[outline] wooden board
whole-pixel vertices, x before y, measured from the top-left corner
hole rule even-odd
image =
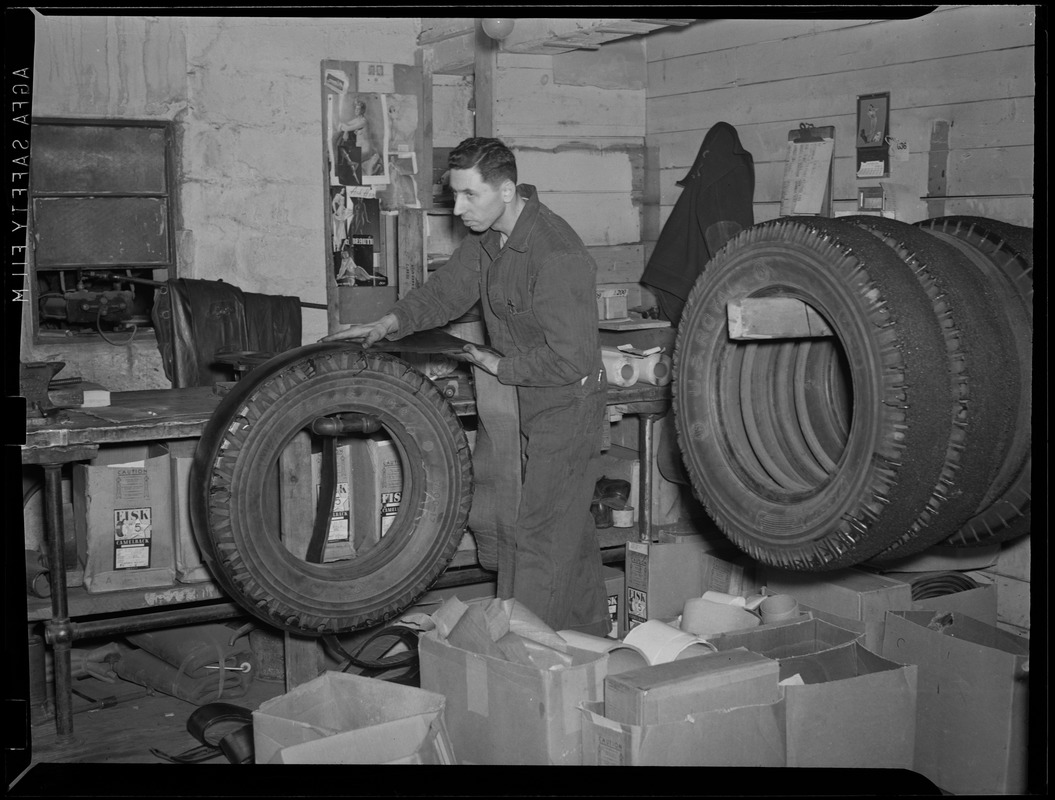
[[[907,23],[901,20],[860,21],[850,26],[828,21],[811,24],[804,21],[784,33],[775,49],[779,54],[779,77],[843,74],[858,77],[864,71],[887,67],[893,62],[918,65],[941,59],[1033,45],[1035,38],[1035,12],[1031,7],[974,6],[939,10]],[[649,62],[649,97],[654,98],[718,89],[734,85],[742,87],[774,81],[774,42],[769,31],[756,30],[766,40],[731,46],[715,26],[709,31],[701,30],[698,35],[698,52]],[[730,33],[737,21],[722,21],[719,27]],[[901,84],[885,84],[900,91]],[[749,25],[740,21],[740,29]]]

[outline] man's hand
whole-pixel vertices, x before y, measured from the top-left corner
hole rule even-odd
[[[388,314],[373,322],[369,323],[352,325],[334,333],[321,338],[320,341],[331,341],[348,340],[361,343],[364,347],[368,347],[398,329],[398,319],[392,314]]]
[[[497,375],[499,363],[501,356],[495,351],[489,348],[483,347],[479,347],[473,344],[466,344],[463,348],[465,355],[465,360],[477,366],[494,375]]]

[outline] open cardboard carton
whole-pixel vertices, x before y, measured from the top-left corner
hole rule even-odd
[[[781,680],[785,694],[787,761],[789,767],[890,768],[913,769],[916,732],[916,699],[917,671],[915,666],[899,664],[872,653],[855,640],[840,646],[809,654],[779,659]]]
[[[919,676],[915,769],[946,792],[953,794],[1026,794],[1028,780],[1029,686],[1029,641],[958,612],[907,611],[888,614],[882,652],[885,657],[917,666]]]
[[[444,718],[445,699],[442,695],[416,688],[336,671],[329,671],[283,695],[266,701],[253,714],[255,762],[291,764],[454,764],[455,758]]]
[[[514,600],[475,601],[465,605],[454,599],[431,615],[437,626],[419,639],[421,688],[446,696],[445,720],[460,763],[499,765],[580,765],[582,760],[580,703],[602,700],[609,655],[571,647],[557,634]],[[502,609],[510,614],[503,621]]]
[[[720,651],[743,648],[773,659],[779,659],[815,653],[854,642],[863,642],[864,636],[863,632],[850,630],[821,619],[808,617],[798,621],[777,623],[746,630],[726,633],[711,640],[711,644]]]

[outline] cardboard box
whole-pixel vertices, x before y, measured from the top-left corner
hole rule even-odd
[[[84,582],[87,592],[98,593],[127,589],[169,587],[175,583],[175,558],[170,461],[168,450],[162,445],[131,445],[100,448],[98,456],[88,463],[75,463],[73,469],[73,497],[77,535],[84,538],[87,546]]]
[[[612,625],[609,635],[615,638],[621,638],[626,633],[625,608],[625,576],[623,570],[604,565],[603,570],[608,607]]]
[[[917,667],[894,662],[869,651],[857,641],[816,653],[781,659],[779,663],[784,692],[786,716],[787,763],[789,767],[888,768],[913,769],[915,751]],[[794,686],[788,681],[798,675],[802,684]]]
[[[1029,676],[1025,671],[1029,656],[1028,640],[958,613],[911,611],[888,614],[882,652],[886,658],[918,666],[918,709],[914,768],[946,792],[953,794],[1024,794],[1027,789],[1027,754]]]
[[[997,625],[997,588],[995,584],[985,584],[975,588],[912,601],[911,610],[928,611],[958,612],[992,626]],[[911,586],[913,582],[925,579],[932,573],[886,573],[885,577],[903,581]]]
[[[349,437],[353,488],[350,497],[355,550],[377,543],[387,532],[398,515],[401,501],[403,484],[402,463],[393,439],[379,433],[366,437]]]
[[[816,653],[855,642],[863,642],[864,634],[845,629],[820,619],[812,618],[796,622],[777,623],[737,632],[729,632],[709,641],[720,651],[743,648],[773,659],[780,659]]]
[[[849,569],[826,573],[801,573],[765,568],[764,576],[769,593],[786,593],[816,609],[829,612],[843,617],[865,621],[882,621],[888,610],[910,610],[912,601],[911,588],[902,581],[856,569]]]
[[[421,688],[446,696],[446,722],[459,763],[485,764],[580,765],[582,758],[580,703],[602,701],[608,655],[568,648],[574,662],[571,668],[545,670],[475,653],[453,646],[432,631],[419,639]]]
[[[628,315],[628,301],[629,291],[626,284],[599,284],[596,288],[596,296],[598,319],[602,320],[625,319]]]
[[[702,554],[715,550],[715,545],[700,538],[671,543],[649,542],[627,542],[625,548],[625,568],[627,631],[649,619],[672,620],[681,613],[688,598],[702,596],[704,568]]]
[[[338,437],[336,444],[336,485],[323,561],[328,562],[350,558],[354,554],[352,512],[353,498],[353,467],[352,463],[353,437]],[[322,454],[320,445],[318,452],[312,451],[311,458],[313,501],[316,505],[311,508],[312,519],[316,509],[322,481]],[[362,488],[364,497],[373,491],[373,480],[364,480],[368,487],[357,482],[354,485]]]
[[[771,704],[734,707],[690,715],[685,719],[663,724],[641,726],[618,723],[604,716],[604,703],[586,703],[582,704],[583,765],[588,766],[711,766],[734,767],[785,767],[786,759],[784,702],[780,701]]]
[[[775,661],[742,648],[725,652],[710,653],[607,676],[605,683],[605,717],[617,723],[640,726],[654,725],[683,720],[686,715],[744,705],[756,705],[776,702],[781,698],[778,683],[779,666]]]
[[[201,558],[200,550],[194,536],[190,517],[189,496],[189,474],[199,439],[170,440],[168,447],[171,460],[170,468],[172,487],[174,537],[176,580],[181,583],[197,583],[211,581],[212,577]]]
[[[253,714],[255,762],[259,764],[277,763],[326,764],[454,764],[454,756],[444,719],[445,697],[421,689],[336,671],[327,671],[317,678],[296,688],[284,695],[265,701]]]
[[[883,623],[887,611],[912,609],[911,587],[902,581],[856,569],[848,569],[827,573],[799,573],[773,569],[767,567],[762,574],[769,593],[784,593],[794,595],[802,608],[816,612],[818,616],[839,625],[841,618],[866,622],[866,645],[877,652],[882,640]]]

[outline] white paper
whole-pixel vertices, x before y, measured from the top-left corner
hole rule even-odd
[[[857,173],[857,178],[883,177],[884,172],[884,161],[868,161],[862,163]]]
[[[834,139],[823,139],[816,142],[790,142],[783,180],[780,216],[803,214],[820,214],[823,209],[823,202],[828,183],[834,146]]]

